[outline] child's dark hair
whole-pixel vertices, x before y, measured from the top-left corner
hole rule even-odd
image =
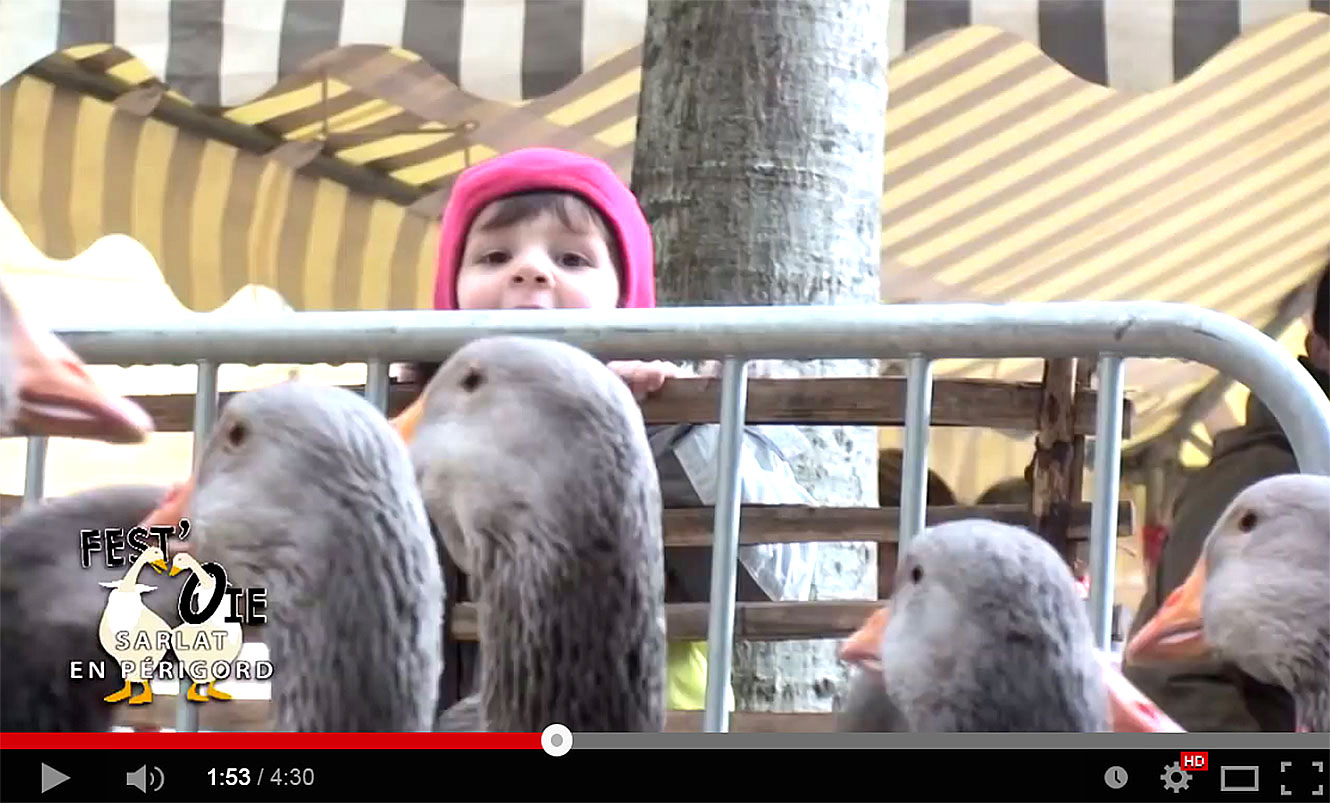
[[[479,230],[491,230],[531,220],[543,214],[553,214],[563,226],[572,231],[584,234],[596,234],[605,241],[616,270],[622,271],[623,259],[620,246],[612,228],[598,210],[578,194],[560,190],[535,190],[512,194],[492,202],[487,209],[492,208],[494,212]]]
[[[478,230],[489,230],[512,225],[536,218],[543,214],[553,214],[568,230],[584,234],[596,234],[606,242],[611,260],[622,281],[623,254],[613,230],[600,212],[577,193],[559,190],[532,190],[505,196],[491,203],[486,209],[493,208],[493,213]],[[415,367],[422,387],[427,384],[441,366],[441,362],[417,363]]]

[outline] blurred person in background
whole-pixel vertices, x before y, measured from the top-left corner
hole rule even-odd
[[[1292,447],[1273,415],[1253,394],[1246,405],[1246,423],[1216,435],[1209,463],[1189,477],[1173,509],[1172,526],[1165,538],[1138,612],[1134,616],[1129,639],[1154,615],[1163,600],[1184,581],[1201,554],[1206,537],[1221,514],[1241,491],[1264,478],[1299,471]],[[1207,660],[1167,666],[1124,666],[1124,674],[1189,732],[1264,731],[1291,732],[1295,727],[1293,699],[1280,688],[1263,684],[1226,662]],[[1297,359],[1330,397],[1330,261],[1316,284],[1310,331],[1305,342],[1305,354]]]

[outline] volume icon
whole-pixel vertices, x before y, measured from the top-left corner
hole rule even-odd
[[[136,770],[126,773],[126,786],[131,786],[138,789],[142,793],[146,793],[150,787],[154,791],[158,791],[164,786],[164,772],[160,767],[143,765]]]

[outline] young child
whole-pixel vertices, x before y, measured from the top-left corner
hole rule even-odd
[[[650,308],[655,306],[654,254],[650,228],[635,197],[604,162],[577,153],[547,148],[528,148],[496,157],[467,169],[456,181],[442,217],[434,306],[437,310]],[[714,504],[714,478],[710,487],[698,487],[699,467],[714,462],[714,428],[680,426],[648,428],[661,475],[665,506]],[[740,570],[740,598],[771,599],[759,587],[774,588],[779,598],[792,581],[807,598],[813,552],[802,545],[773,545],[764,552],[745,547],[746,563],[757,566],[757,580]],[[668,652],[667,708],[696,710],[704,707],[707,659],[705,642],[672,642]],[[778,476],[778,494],[787,501],[810,502],[796,483],[793,500],[788,488],[793,478],[777,449],[775,458],[766,455],[775,445],[752,428],[747,439],[745,490],[750,497],[774,486],[765,476]],[[666,550],[667,601],[705,601],[710,559],[699,560],[698,550]],[[687,372],[680,367],[663,361],[614,361],[607,363],[631,388],[640,401],[670,378]],[[417,365],[415,381],[426,383],[438,364]],[[766,466],[753,463],[766,456]]]

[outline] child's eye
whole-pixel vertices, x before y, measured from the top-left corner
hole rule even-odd
[[[481,255],[478,261],[484,264],[489,264],[493,265],[502,264],[508,260],[509,256],[506,251],[498,250],[494,250]]]
[[[559,262],[562,267],[571,268],[586,267],[590,265],[590,261],[579,254],[570,252],[560,256]]]

